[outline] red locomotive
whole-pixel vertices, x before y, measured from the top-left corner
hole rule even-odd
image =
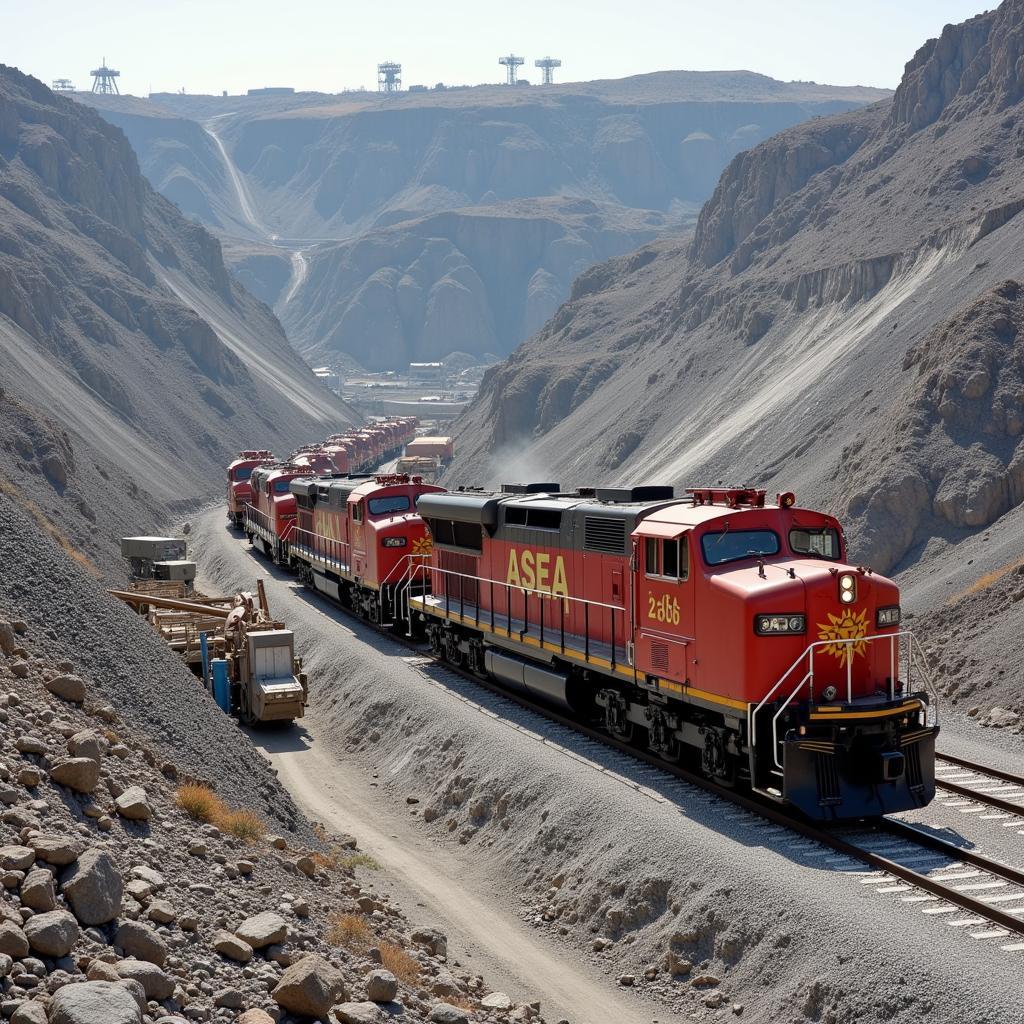
[[[706,774],[729,784],[743,783],[818,820],[873,816],[924,805],[934,797],[935,714],[919,649],[900,627],[899,591],[893,581],[847,563],[842,528],[833,517],[795,506],[791,493],[768,505],[761,490],[700,488],[677,500],[671,488],[596,489],[562,494],[556,485],[531,485],[492,492],[423,493],[417,506],[434,539],[430,567],[411,569],[410,613],[424,624],[436,655],[554,702],[671,761],[693,756]]]
[[[243,527],[251,544],[261,544],[267,555],[276,561],[283,561],[288,543],[296,522],[296,501],[288,486],[293,479],[309,476],[311,471],[308,466],[286,463],[275,463],[254,468],[251,478],[251,499],[245,510]]]
[[[398,616],[398,595],[409,596],[409,578],[415,565],[428,562],[432,539],[415,507],[423,495],[443,490],[406,475],[394,474],[368,477],[292,479],[289,485],[297,506],[297,523],[288,540],[284,559],[297,570],[304,583],[328,595],[375,623],[391,623]]]
[[[250,475],[257,466],[273,463],[277,460],[272,453],[266,450],[248,450],[242,452],[229,466],[227,472],[227,517],[231,525],[240,529],[243,525],[245,509],[251,498]]]

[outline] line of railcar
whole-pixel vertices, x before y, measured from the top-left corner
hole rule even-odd
[[[937,701],[919,644],[902,628],[898,587],[892,580],[848,562],[843,531],[835,517],[797,506],[791,493],[768,502],[763,491],[746,488],[695,488],[678,498],[671,487],[597,488],[564,492],[555,484],[505,485],[500,491],[446,490],[405,475],[310,477],[308,467],[288,465],[257,469],[243,525],[253,543],[304,581],[370,621],[425,636],[437,658],[559,706],[671,761],[686,759],[725,784],[743,786],[821,821],[868,817],[924,806],[933,799]]]

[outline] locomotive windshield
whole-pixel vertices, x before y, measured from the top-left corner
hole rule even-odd
[[[771,530],[753,530],[727,531],[716,533],[707,533],[700,540],[705,561],[710,567],[751,557],[768,556],[778,553],[780,546],[779,537]]]
[[[277,494],[286,494],[290,493],[289,483],[289,479],[278,479],[273,482],[273,491]]]
[[[801,528],[789,530],[789,542],[791,550],[796,554],[804,554],[831,560],[838,560],[841,555],[839,536],[838,531],[833,528]]]
[[[235,482],[248,481],[251,475],[254,467],[240,467],[235,470],[234,475]]]
[[[377,498],[371,498],[368,503],[370,514],[374,516],[407,512],[410,508],[410,500],[408,496],[402,495],[396,495]]]

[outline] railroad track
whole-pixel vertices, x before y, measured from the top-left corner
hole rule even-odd
[[[1024,952],[1024,870],[1006,865],[895,818],[882,818],[868,825],[824,828],[793,817],[778,807],[733,790],[513,692],[456,665],[434,659],[426,644],[373,624],[350,612],[354,618],[406,647],[416,655],[561,726],[726,801],[777,826],[782,832],[795,833],[840,855],[833,865],[839,871],[846,862],[868,866],[871,871],[858,873],[861,884],[873,886],[880,895],[897,897],[909,905],[922,905],[922,913],[948,919],[950,927],[962,928],[975,940],[1008,940],[1000,948],[1010,952]],[[972,772],[972,778],[1015,787],[1019,782],[1022,804],[1013,804],[1002,796],[1010,789],[993,792],[986,786],[960,785],[971,780],[943,781],[942,788],[994,807],[1012,807],[1007,814],[1024,816],[1024,778],[947,755],[936,755],[952,769]]]
[[[946,801],[944,806],[960,806],[964,813],[976,813],[986,806],[997,809],[1001,814],[983,816],[991,820],[1024,817],[1024,777],[951,755],[938,753],[936,757],[936,786],[961,798],[957,801]],[[1017,827],[1022,823],[1018,820],[1003,821],[1005,827]]]

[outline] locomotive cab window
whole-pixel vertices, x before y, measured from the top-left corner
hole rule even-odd
[[[394,495],[377,498],[370,498],[368,502],[370,516],[376,516],[408,512],[410,508],[410,499],[404,495]]]
[[[273,482],[273,488],[275,494],[286,494],[290,493],[289,482],[287,479],[279,479]]]
[[[363,503],[360,501],[354,505],[352,515],[353,521],[358,523],[363,521]]]
[[[689,570],[688,548],[686,538],[668,540],[653,538],[645,538],[645,574],[649,576],[684,581],[688,578]]]
[[[250,479],[254,467],[240,467],[235,470],[234,477],[234,481],[239,482],[246,481]]]
[[[704,534],[700,541],[705,561],[710,567],[744,559],[775,555],[779,552],[780,544],[778,536],[771,530],[724,530],[720,532]]]
[[[830,560],[838,560],[841,555],[840,543],[838,530],[831,528],[796,528],[789,531],[789,542],[791,550],[796,554],[803,554]]]

